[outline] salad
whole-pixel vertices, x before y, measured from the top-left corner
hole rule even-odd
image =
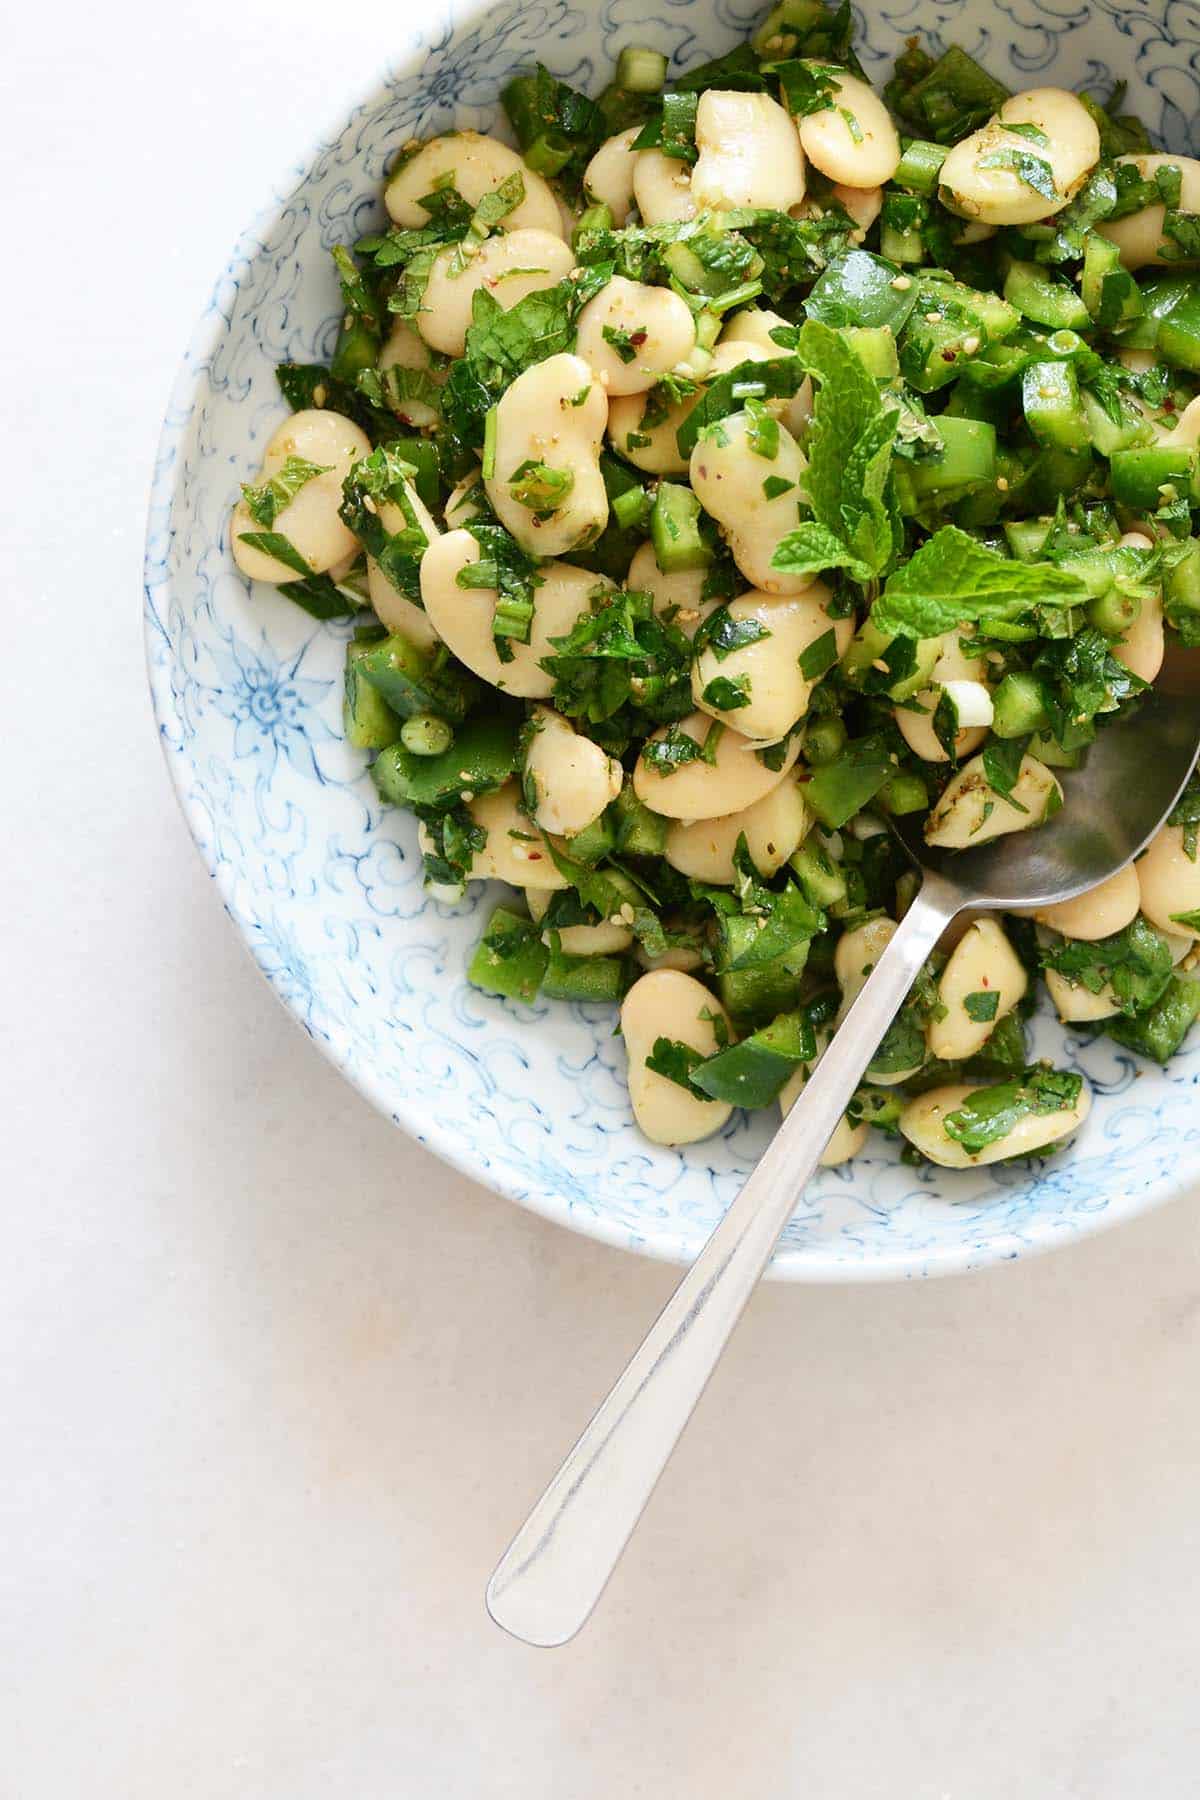
[[[382,801],[415,814],[428,889],[443,902],[490,878],[516,890],[491,911],[468,974],[488,994],[619,1007],[636,1122],[651,1141],[682,1146],[722,1130],[734,1107],[791,1106],[916,890],[888,818],[919,813],[930,845],[961,847],[1042,825],[1064,802],[1059,775],[1155,681],[1172,638],[1200,645],[1200,160],[1158,153],[1121,98],[1042,87],[1013,95],[958,47],[934,58],[913,40],[878,94],[854,57],[848,6],[781,0],[746,46],[680,76],[653,49],[627,48],[596,99],[534,68],[500,96],[516,146],[469,130],[402,145],[386,176],[386,227],[334,252],[343,312],[330,365],[282,365],[277,378],[291,410],[233,511],[236,564],[321,619],[352,618],[345,673],[345,735],[366,754]],[[1200,785],[1194,782],[1140,861],[1082,897],[1024,918],[970,918],[942,941],[891,1027],[823,1160],[846,1162],[876,1129],[904,1136],[907,1154],[957,1168],[1046,1151],[1078,1128],[1091,1102],[1080,1073],[1029,1061],[1024,1024],[1043,982],[1062,1021],[1166,1062],[1200,1011]]]

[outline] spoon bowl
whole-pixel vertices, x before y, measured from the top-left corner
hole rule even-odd
[[[1195,765],[1200,724],[1200,652],[1173,644],[1161,676],[1137,706],[1101,728],[1078,769],[1058,771],[1066,796],[1064,806],[1046,826],[994,839],[973,849],[949,850],[926,844],[919,815],[893,820],[893,829],[915,864],[964,892],[963,906],[997,910],[1042,906],[1073,898],[1114,875],[1143,849],[1176,802]]]

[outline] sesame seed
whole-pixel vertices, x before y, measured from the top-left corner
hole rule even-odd
[[[377,514],[377,506],[372,496],[368,495],[363,495],[363,508],[372,514]]]
[[[969,354],[974,354],[981,348],[981,341],[979,337],[974,335],[970,335],[964,339],[962,347],[965,352]]]
[[[893,278],[890,283],[891,288],[901,292],[906,291],[912,285],[911,280],[907,275],[900,274]]]
[[[1008,478],[1001,476],[996,479],[995,485],[998,491],[1003,492],[1007,492],[1010,486]]]
[[[930,311],[925,314],[925,321],[931,324],[936,324],[942,322],[943,315],[936,311]]]

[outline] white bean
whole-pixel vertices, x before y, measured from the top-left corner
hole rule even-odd
[[[383,199],[390,218],[400,227],[419,227],[427,224],[429,215],[419,201],[432,192],[438,179],[450,174],[461,198],[474,210],[480,200],[514,172],[520,171],[526,195],[520,204],[508,214],[503,224],[510,230],[529,228],[562,235],[561,219],[555,195],[543,178],[525,166],[518,154],[500,141],[470,130],[438,136],[424,144],[390,178]]]
[[[882,211],[883,189],[879,186],[860,188],[835,183],[831,190],[831,196],[852,219],[856,228],[851,235],[851,242],[861,244]]]
[[[605,141],[589,161],[584,177],[585,193],[591,202],[606,205],[611,212],[615,227],[624,227],[634,202],[634,176],[637,154],[631,147],[641,128],[635,125]]]
[[[1108,879],[1070,900],[1036,909],[1032,915],[1037,922],[1069,938],[1084,941],[1097,941],[1115,934],[1131,923],[1140,909],[1139,879],[1136,870],[1131,863]]]
[[[666,861],[684,875],[714,885],[733,885],[737,875],[733,859],[739,838],[744,835],[751,860],[764,877],[779,870],[803,840],[811,824],[800,784],[787,779],[750,807],[724,817],[693,821],[673,820],[668,828],[664,855]]]
[[[616,395],[610,401],[608,427],[610,441],[621,456],[646,472],[661,475],[688,474],[689,460],[678,450],[677,431],[703,396],[703,386],[694,393],[671,405],[661,423],[646,426],[643,415],[655,400],[654,394]],[[723,339],[712,352],[706,375],[711,379],[748,360],[767,360],[767,353],[750,344],[728,343]]]
[[[619,954],[630,948],[633,942],[633,932],[627,927],[607,919],[594,924],[567,926],[558,929],[560,948],[566,955],[606,955]],[[536,923],[542,919],[549,905],[549,889],[526,889],[526,901],[531,916]],[[542,934],[544,941],[549,941],[549,930]]]
[[[1077,97],[1064,89],[1042,87],[1012,96],[989,123],[951,148],[939,173],[939,195],[951,211],[986,224],[1007,225],[1035,222],[1054,215],[1067,204],[1101,156],[1098,127]],[[1055,193],[1049,198],[1023,179],[1018,170],[1022,161],[1032,156],[1049,170]],[[1045,136],[1044,143],[1004,129],[1014,123],[1033,127]]]
[[[921,759],[932,763],[947,762],[949,758],[934,729],[934,716],[941,694],[941,689],[928,688],[919,691],[913,698],[925,711],[918,713],[900,704],[893,709],[893,718],[908,746]],[[954,744],[956,758],[960,760],[981,746],[987,737],[987,728],[961,727],[956,734]]]
[[[397,318],[379,355],[378,368],[382,374],[391,368],[424,372],[440,387],[446,379],[446,371],[434,368],[430,349],[410,322]],[[397,417],[418,431],[436,424],[439,414],[427,401],[413,397],[402,400],[397,409]]]
[[[795,124],[785,108],[767,94],[711,89],[700,94],[696,120],[696,143],[699,154],[691,175],[691,191],[696,205],[702,210],[741,207],[758,207],[786,211],[802,202],[805,194],[804,154]]]
[[[928,1159],[946,1168],[963,1169],[994,1163],[1007,1158],[1031,1154],[1075,1132],[1087,1117],[1091,1106],[1090,1090],[1084,1081],[1075,1107],[1057,1112],[1021,1117],[1008,1134],[973,1155],[944,1131],[943,1119],[960,1108],[972,1094],[982,1091],[980,1084],[960,1083],[933,1089],[908,1103],[899,1120],[900,1131]]]
[[[926,822],[925,835],[928,844],[949,848],[969,848],[1003,835],[1040,825],[1062,802],[1062,790],[1053,772],[1037,759],[1028,755],[1023,758],[1010,800],[989,786],[982,755],[971,758],[952,778]]]
[[[949,761],[948,754],[935,733],[933,719],[943,690],[953,684],[979,685],[985,663],[969,654],[969,630],[947,632],[940,640],[921,640],[918,644],[919,656],[928,642],[940,642],[940,647],[930,672],[931,686],[919,690],[912,698],[925,712],[918,713],[898,704],[893,713],[894,720],[909,747],[923,760],[935,763]],[[960,713],[960,725],[954,744],[956,760],[967,757],[983,743],[987,734],[986,727],[963,720]]]
[[[315,573],[325,573],[358,554],[358,542],[339,516],[343,481],[354,464],[371,453],[371,444],[360,428],[337,412],[307,408],[289,416],[273,433],[264,450],[260,481],[265,482],[278,473],[290,456],[320,466],[325,472],[309,479],[277,514],[270,530],[286,537]],[[254,520],[244,499],[239,500],[233,510],[230,528],[232,559],[247,578],[279,584],[297,580],[297,572],[272,556],[241,541],[242,533],[258,533],[265,528]]]
[[[690,482],[704,509],[724,527],[727,543],[740,571],[753,586],[769,594],[798,594],[812,585],[816,575],[786,575],[773,568],[771,559],[781,539],[796,527],[805,463],[796,441],[781,424],[777,455],[770,461],[755,453],[747,439],[751,421],[744,411],[721,420],[719,435],[702,436],[690,455]],[[770,476],[791,484],[788,490],[769,499],[764,495],[763,482]]]
[[[869,1127],[864,1121],[854,1125],[844,1114],[819,1159],[819,1166],[828,1168],[837,1167],[849,1161],[863,1149],[869,1135]],[[816,1063],[809,1067],[798,1067],[781,1090],[779,1100],[782,1114],[785,1118],[803,1090],[815,1067]],[[816,1062],[820,1061],[828,1041],[819,1050]]]
[[[767,634],[719,659],[712,648],[704,648],[692,664],[693,702],[702,710],[728,721],[745,736],[763,744],[780,740],[806,713],[817,678],[806,678],[799,663],[803,653],[832,630],[838,659],[853,637],[853,621],[845,618],[833,619],[826,610],[833,595],[823,582],[816,581],[801,594],[781,596],[752,591],[729,601],[728,614],[737,623],[754,622]],[[710,682],[723,678],[742,685],[747,704],[729,711],[704,697]]]
[[[705,959],[700,949],[684,945],[672,946],[660,954],[652,955],[646,951],[645,946],[639,943],[635,953],[639,966],[648,971],[666,969],[689,973],[703,967]]]
[[[876,917],[843,934],[839,940],[834,953],[834,971],[842,994],[837,1023],[841,1023],[898,928],[896,922],[887,917]],[[916,1064],[901,1070],[884,1073],[874,1069],[870,1070],[870,1080],[881,1086],[899,1085],[917,1073],[924,1061],[924,1055]]]
[[[480,467],[476,466],[457,483],[445,503],[443,514],[446,529],[450,530],[461,527],[477,519],[486,517],[488,510]]]
[[[1161,596],[1157,591],[1142,598],[1138,615],[1124,631],[1122,637],[1110,644],[1113,657],[1134,674],[1147,682],[1152,682],[1161,670],[1165,654],[1164,610]]]
[[[982,917],[970,926],[947,961],[939,982],[938,995],[947,1016],[931,1018],[926,1030],[930,1055],[946,1061],[966,1060],[980,1051],[997,1024],[1012,1012],[1026,992],[1029,978],[1000,924],[994,918]],[[996,1007],[986,1020],[972,1018],[968,1002],[995,995]]]
[[[624,585],[628,591],[643,591],[652,594],[656,616],[666,615],[690,640],[700,624],[721,602],[701,599],[702,590],[708,571],[704,568],[669,572],[659,570],[653,544],[648,541],[641,545],[631,561]]]
[[[792,354],[771,337],[771,331],[789,325],[782,316],[767,308],[751,307],[735,313],[726,325],[714,353],[714,373],[721,373],[747,357],[738,358],[730,353],[730,346],[748,353],[755,349],[761,350],[766,359],[773,360]],[[799,437],[811,417],[813,401],[812,378],[806,377],[794,397],[771,403],[771,409],[793,435]],[[724,356],[730,356],[729,362],[715,363]]]
[[[559,556],[595,541],[608,519],[608,501],[598,461],[607,418],[606,394],[587,363],[574,354],[560,353],[523,371],[501,397],[496,410],[495,474],[485,479],[488,496],[499,519],[526,551],[536,555]],[[561,505],[545,518],[513,497],[510,486],[518,469],[531,460],[571,473],[572,485]]]
[[[651,148],[637,152],[633,177],[634,193],[643,224],[652,225],[688,220],[696,216],[697,207],[692,192],[690,167],[681,160],[664,155],[660,150]]]
[[[1098,994],[1091,992],[1085,985],[1073,983],[1057,971],[1047,969],[1045,975],[1047,989],[1060,1021],[1065,1024],[1091,1022],[1114,1015],[1121,1010],[1111,983],[1106,983]]]
[[[798,119],[798,132],[805,153],[814,166],[836,183],[859,189],[878,187],[892,178],[900,161],[900,140],[885,105],[868,84],[853,75],[830,71],[835,90],[827,107]]]
[[[1101,223],[1095,229],[1118,247],[1124,268],[1134,270],[1151,265],[1176,267],[1195,260],[1179,256],[1180,246],[1164,234],[1165,207],[1157,202],[1111,223]],[[1179,210],[1190,213],[1200,212],[1200,161],[1190,157],[1166,154],[1137,154],[1118,158],[1118,163],[1136,167],[1142,179],[1151,179],[1158,168],[1178,167],[1181,177]],[[1171,252],[1165,259],[1163,251]]]
[[[1190,400],[1179,415],[1173,428],[1157,439],[1160,443],[1190,448],[1200,447],[1200,395]],[[1123,545],[1136,537],[1145,537],[1145,533],[1125,533],[1120,540]],[[1154,542],[1151,537],[1147,542],[1147,548]]]
[[[937,687],[956,681],[980,681],[986,671],[986,661],[980,653],[972,649],[973,626],[966,626],[944,634],[939,641],[938,654],[931,671],[931,681]],[[930,640],[918,640],[920,644]]]
[[[467,880],[500,879],[516,887],[555,890],[567,887],[566,879],[558,871],[541,834],[520,808],[520,788],[514,781],[493,792],[475,797],[467,804],[471,817],[487,834],[484,848],[476,850]]]
[[[426,612],[394,587],[374,557],[367,555],[368,588],[373,609],[380,620],[391,631],[399,633],[418,648],[429,648],[438,641],[436,629]],[[437,526],[412,485],[404,481],[404,493],[415,517],[429,544],[440,536]],[[378,502],[378,517],[384,529],[392,535],[406,528],[408,521],[401,506],[392,501]]]
[[[1161,931],[1195,940],[1200,939],[1200,928],[1184,922],[1176,915],[1200,913],[1200,852],[1194,860],[1188,856],[1183,827],[1167,825],[1162,827],[1136,865],[1142,911],[1148,920]]]
[[[666,817],[695,820],[719,817],[750,807],[783,781],[799,756],[799,739],[794,737],[787,746],[778,769],[770,769],[756,753],[754,744],[734,729],[719,724],[698,710],[671,727],[660,728],[647,742],[654,743],[667,735],[668,729],[686,734],[705,747],[711,730],[721,732],[712,765],[700,758],[679,766],[669,774],[660,773],[646,758],[644,749],[634,769],[633,784],[635,793],[650,809]]]
[[[526,789],[537,825],[549,832],[570,837],[590,825],[619,793],[622,785],[622,766],[591,739],[575,731],[570,722],[551,707],[535,707],[532,716],[532,733],[525,759]]]
[[[573,252],[557,233],[522,228],[488,238],[468,260],[465,267],[460,267],[460,247],[452,244],[438,254],[430,271],[417,320],[421,335],[432,348],[451,356],[463,355],[475,294],[484,288],[506,312],[531,293],[552,288],[569,273],[574,264]]]
[[[648,391],[660,376],[684,362],[695,346],[695,323],[687,303],[674,291],[614,276],[582,309],[578,318],[576,349],[611,396],[639,394]]]
[[[834,952],[834,974],[842,994],[840,1018],[847,1012],[898,929],[896,922],[885,916],[868,919],[864,924],[841,934]]]
[[[705,986],[686,973],[662,968],[639,978],[627,993],[621,1008],[621,1029],[627,1053],[629,1093],[637,1125],[652,1142],[667,1146],[682,1146],[709,1137],[725,1125],[733,1108],[722,1102],[702,1100],[674,1082],[645,1067],[658,1037],[688,1044],[707,1058],[719,1048],[714,1020],[726,1018],[722,1006]]]
[[[549,698],[554,688],[554,678],[539,666],[542,659],[554,655],[553,637],[567,635],[597,589],[608,585],[603,578],[560,560],[544,567],[542,585],[534,592],[534,612],[528,643],[511,642],[512,661],[500,661],[491,629],[497,597],[495,589],[462,587],[457,580],[461,571],[481,558],[480,546],[468,531],[459,528],[434,540],[423,554],[420,573],[422,599],[429,619],[438,635],[455,656],[482,679],[511,694],[530,699]]]

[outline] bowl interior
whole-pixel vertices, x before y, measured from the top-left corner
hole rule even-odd
[[[649,43],[686,68],[741,41],[763,11],[724,0],[580,9],[556,0],[447,10],[412,36],[384,84],[319,146],[298,185],[270,205],[240,242],[193,340],[176,385],[160,445],[147,544],[146,628],[152,688],[163,745],[193,833],[229,911],[265,975],[310,1035],[378,1107],[436,1152],[509,1197],[607,1241],[678,1259],[693,1256],[753,1165],[775,1120],[736,1114],[721,1137],[679,1153],[650,1147],[633,1128],[623,1077],[624,1053],[609,1010],[549,1003],[525,1009],[476,993],[463,978],[468,955],[495,894],[476,885],[463,909],[447,909],[425,898],[412,820],[380,808],[360,757],[341,742],[340,693],[345,627],[319,625],[265,587],[250,592],[228,556],[228,510],[283,411],[273,372],[278,361],[327,359],[337,325],[337,291],[328,251],[377,223],[382,172],[404,140],[454,126],[493,127],[502,83],[538,59],[570,82],[597,92],[624,44]],[[1051,1162],[958,1174],[907,1167],[878,1135],[865,1156],[812,1182],[783,1238],[774,1273],[804,1279],[856,1279],[937,1272],[1013,1255],[1124,1216],[1180,1188],[1193,1123],[1200,1045],[1160,1073],[1105,1042],[1090,1044],[1040,1018],[1037,1049],[1086,1072],[1098,1101],[1075,1147]],[[919,32],[935,49],[957,41],[1015,89],[1050,82],[1108,91],[1118,77],[1129,83],[1128,101],[1169,149],[1200,152],[1200,6],[1191,2],[989,5],[980,0],[932,1],[859,21],[859,54],[880,81],[906,37]]]

